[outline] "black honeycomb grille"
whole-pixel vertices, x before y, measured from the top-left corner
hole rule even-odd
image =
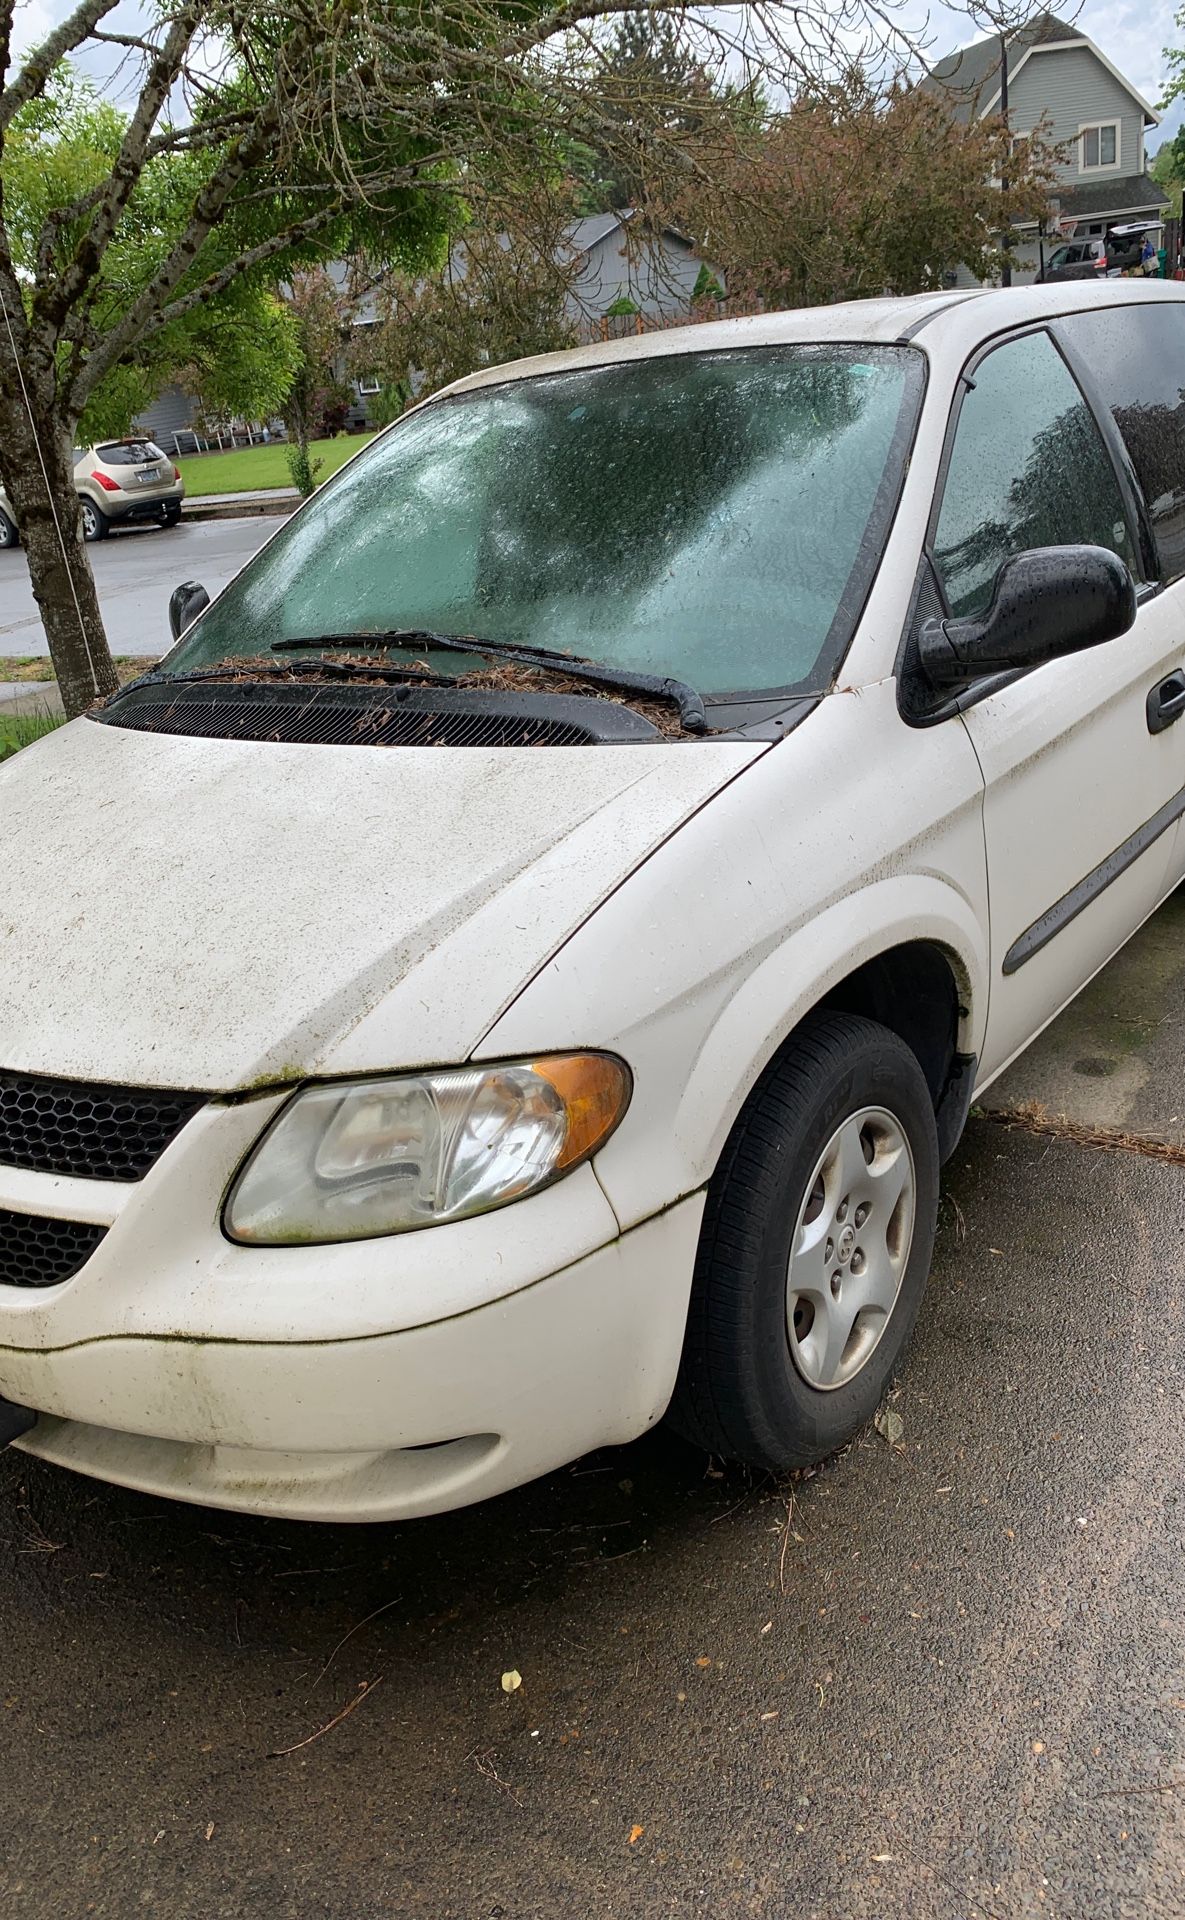
[[[60,1283],[77,1273],[105,1236],[107,1228],[86,1223],[24,1214],[0,1209],[0,1286],[35,1288]]]
[[[42,1172],[113,1181],[134,1181],[142,1179],[168,1144],[204,1102],[206,1095],[70,1082],[0,1071],[0,1165]]]
[[[179,682],[168,687],[154,682],[131,687],[94,715],[101,723],[143,732],[241,741],[386,747],[531,747],[595,745],[600,742],[652,741],[660,737],[651,722],[613,700],[566,694],[552,695],[398,685],[382,687],[237,681]]]

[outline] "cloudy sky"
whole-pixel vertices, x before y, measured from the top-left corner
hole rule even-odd
[[[1165,79],[1162,49],[1169,44],[1185,44],[1185,31],[1174,26],[1174,0],[1083,0],[1079,10],[1065,9],[1155,108]],[[921,0],[906,0],[900,17],[916,31],[925,32],[935,58],[980,36],[963,14],[936,3],[927,10]],[[18,50],[35,43],[70,10],[73,0],[16,0]],[[1179,102],[1165,117],[1163,131],[1171,134],[1181,122],[1183,108]],[[118,11],[134,17],[138,10],[135,0],[127,0]],[[1151,150],[1162,137],[1159,132],[1148,141]],[[1056,0],[1049,1],[1056,11]]]

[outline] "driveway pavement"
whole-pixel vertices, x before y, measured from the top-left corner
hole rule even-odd
[[[130,528],[88,548],[112,651],[121,655],[142,656],[162,653],[171,644],[168,625],[168,601],[174,587],[184,580],[199,579],[212,594],[229,580],[282,522],[270,516],[191,524],[184,519],[176,529]],[[43,657],[48,651],[33,595],[23,550],[0,551],[0,656]]]
[[[0,1905],[14,1916],[161,1916],[171,1920],[657,1920],[669,1914],[815,1920],[1178,1920],[1185,1914],[1185,1700],[1182,1527],[1185,1510],[1185,1166],[1143,1148],[1181,1139],[1185,904],[1179,896],[985,1104],[947,1174],[938,1262],[918,1338],[893,1404],[904,1425],[896,1448],[872,1431],[822,1470],[787,1486],[715,1469],[660,1433],[471,1512],[382,1530],[300,1528],[172,1506],[56,1473],[12,1452],[0,1460]],[[1083,1129],[1113,1126],[1146,1136],[1121,1150],[1085,1142]],[[524,1684],[507,1696],[499,1676],[514,1667]],[[1037,1100],[1068,1123],[1031,1116]]]

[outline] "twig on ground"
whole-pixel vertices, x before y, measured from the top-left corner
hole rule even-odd
[[[353,1636],[373,1620],[400,1603],[402,1596],[397,1597],[381,1605],[354,1625],[338,1642],[312,1684],[306,1699],[310,1697],[312,1692],[324,1677],[342,1649]]]
[[[269,1751],[268,1758],[282,1757],[293,1753],[311,1745],[344,1721],[381,1682],[383,1676],[381,1675],[373,1681],[360,1683],[359,1690],[340,1712],[329,1721],[304,1739],[289,1746]]]
[[[796,1504],[796,1496],[792,1489],[786,1499],[786,1517],[782,1529],[782,1543],[779,1558],[778,1576],[780,1593],[784,1596],[786,1591],[785,1576],[785,1563],[789,1542],[792,1537],[799,1538],[793,1528],[793,1522]]]
[[[509,1782],[501,1778],[493,1761],[495,1749],[491,1747],[481,1752],[475,1749],[466,1757],[473,1760],[479,1773],[498,1787],[521,1809],[522,1803],[517,1791]]]
[[[1065,1140],[1077,1145],[1108,1151],[1132,1153],[1174,1165],[1185,1165],[1185,1147],[1147,1136],[1114,1129],[1089,1126],[1051,1115],[1037,1102],[1027,1102],[1014,1109],[980,1109],[977,1117],[1012,1130],[1021,1130]]]

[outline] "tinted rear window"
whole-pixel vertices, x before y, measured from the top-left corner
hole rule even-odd
[[[1059,326],[1072,350],[1080,356],[1094,378],[1124,440],[1153,523],[1164,580],[1173,580],[1185,575],[1185,304],[1172,304],[1107,308],[1066,318]]]
[[[163,451],[152,442],[143,440],[106,444],[96,448],[97,458],[105,465],[114,467],[139,465],[159,462],[165,459]]]

